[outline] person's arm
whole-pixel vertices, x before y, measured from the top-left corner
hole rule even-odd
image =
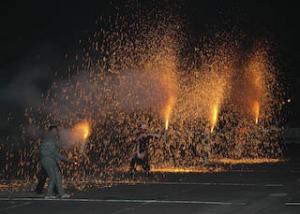
[[[65,161],[69,162],[69,159],[62,155],[57,152],[56,151],[55,156],[57,161]]]
[[[64,156],[60,154],[59,153],[57,149],[57,147],[56,147],[53,152],[56,160],[59,161],[65,161],[69,162],[69,159]]]

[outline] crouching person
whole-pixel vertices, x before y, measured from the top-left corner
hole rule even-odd
[[[155,134],[147,133],[147,127],[146,125],[142,125],[139,130],[136,140],[136,145],[133,156],[130,163],[130,171],[133,176],[136,170],[136,165],[141,165],[148,176],[150,172],[149,158],[149,154],[148,150],[149,144],[150,139],[155,138],[159,138],[160,136],[159,134]]]
[[[55,125],[50,125],[48,134],[46,133],[41,144],[40,150],[41,156],[42,167],[45,169],[50,179],[48,186],[47,196],[46,194],[45,198],[52,199],[57,197],[54,193],[55,188],[56,188],[58,195],[58,197],[63,198],[69,198],[70,196],[71,195],[65,193],[63,188],[62,185],[62,180],[59,168],[57,164],[57,162],[62,160],[67,161],[68,161],[68,159],[58,153],[58,139],[59,141],[58,127]]]

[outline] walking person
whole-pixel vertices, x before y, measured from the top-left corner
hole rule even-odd
[[[60,171],[57,162],[62,160],[67,161],[68,161],[68,159],[58,153],[58,142],[59,138],[58,131],[58,127],[55,125],[50,125],[49,130],[45,135],[42,142],[40,149],[42,166],[45,170],[50,178],[50,180],[48,186],[47,194],[44,198],[56,198],[56,195],[54,193],[54,189],[57,188],[58,197],[63,198],[68,198],[71,196],[68,194],[66,194],[62,186],[62,180]]]

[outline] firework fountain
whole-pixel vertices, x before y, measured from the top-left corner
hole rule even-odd
[[[101,28],[85,42],[81,42],[83,53],[76,55],[74,65],[70,65],[68,78],[58,78],[52,85],[39,108],[26,110],[26,116],[29,124],[25,126],[24,137],[27,147],[19,150],[18,171],[9,171],[13,168],[9,150],[6,155],[7,166],[2,172],[9,177],[21,177],[30,178],[34,177],[39,159],[38,150],[40,138],[28,139],[26,132],[28,125],[42,131],[49,123],[57,123],[61,128],[61,140],[68,156],[74,162],[62,164],[63,173],[71,184],[81,187],[92,181],[100,182],[116,172],[127,170],[137,128],[141,124],[148,124],[151,131],[165,133],[166,138],[151,142],[150,150],[152,171],[173,172],[201,171],[205,162],[221,162],[240,163],[244,160],[256,162],[270,160],[283,157],[278,143],[281,133],[276,118],[280,97],[275,97],[274,92],[280,90],[276,83],[276,71],[272,65],[267,49],[264,45],[254,46],[251,53],[240,54],[239,40],[233,42],[225,36],[214,45],[212,40],[201,46],[201,52],[190,53],[198,63],[185,69],[181,64],[187,56],[182,56],[181,51],[185,42],[184,38],[183,27],[178,17],[156,14],[153,18],[128,21],[122,16],[116,16],[107,29]],[[107,21],[103,18],[98,22],[103,23]]]

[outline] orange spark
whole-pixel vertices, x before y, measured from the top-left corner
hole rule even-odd
[[[260,118],[263,111],[261,111],[266,109],[262,109],[266,106],[266,104],[268,101],[268,88],[267,90],[268,82],[268,62],[266,56],[263,51],[257,50],[256,50],[251,58],[249,62],[248,69],[248,73],[246,74],[249,82],[248,89],[249,93],[248,95],[249,103],[247,107],[250,111],[249,113],[253,116],[256,124],[258,124]]]
[[[76,135],[76,138],[81,140],[85,140],[90,136],[91,132],[91,128],[89,122],[87,120],[83,120],[85,121],[82,121],[78,123],[73,127],[72,131],[74,135],[75,137]]]
[[[216,159],[210,159],[210,162],[213,163],[229,164],[233,165],[238,164],[256,164],[269,163],[273,163],[284,162],[287,160],[276,158],[245,158],[239,159],[223,158],[220,158]]]
[[[168,100],[164,113],[165,121],[165,128],[167,131],[169,124],[170,117],[172,110],[172,109],[175,103],[175,100],[173,96],[171,95],[169,99]]]
[[[253,108],[254,113],[255,117],[255,122],[257,125],[259,118],[260,110],[260,106],[258,101],[254,101]]]
[[[214,105],[211,112],[211,133],[212,133],[216,124],[218,115],[218,105]]]
[[[166,119],[165,126],[166,131],[168,128],[169,123],[169,119]]]

